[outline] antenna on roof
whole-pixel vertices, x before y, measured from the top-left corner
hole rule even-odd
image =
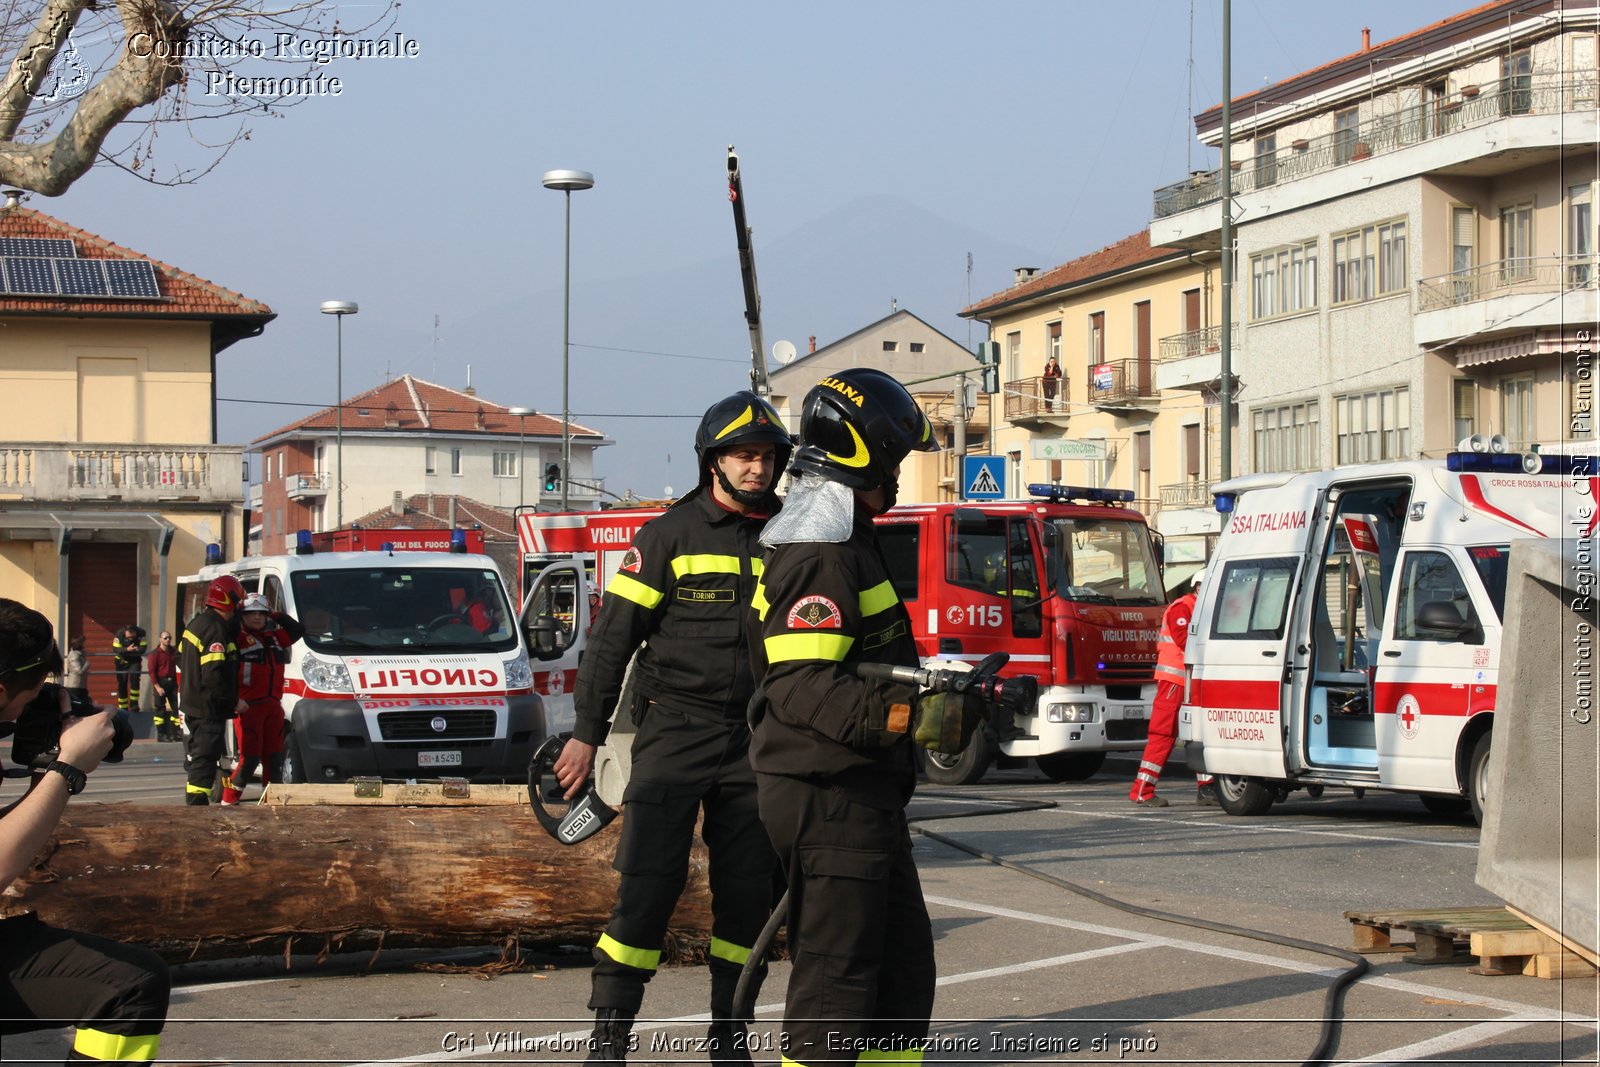
[[[431,380],[438,381],[438,359],[437,361],[438,352],[440,316],[436,313],[434,317],[433,350],[433,365],[432,369]]]
[[[9,209],[19,207],[24,194],[23,190],[15,188],[9,188],[2,191],[6,201],[1,209]]]

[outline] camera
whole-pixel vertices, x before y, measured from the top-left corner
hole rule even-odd
[[[85,696],[75,694],[56,683],[46,683],[17,719],[13,736],[11,759],[18,764],[41,770],[58,756],[63,719],[68,716],[85,717],[100,713],[99,709]],[[112,746],[102,763],[120,763],[133,739],[132,728],[123,716],[119,715],[112,718],[113,733]],[[69,710],[62,715],[60,695],[64,690],[69,695]]]

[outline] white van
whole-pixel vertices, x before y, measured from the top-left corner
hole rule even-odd
[[[1442,460],[1381,463],[1301,474],[1261,474],[1232,479],[1213,488],[1219,510],[1230,516],[1199,596],[1186,652],[1188,690],[1179,725],[1190,765],[1217,776],[1222,807],[1235,816],[1261,814],[1291,789],[1336,786],[1415,792],[1432,811],[1482,811],[1493,728],[1509,546],[1513,537],[1593,537],[1600,481],[1595,456],[1457,452]]]
[[[283,775],[288,782],[341,782],[358,775],[404,780],[458,776],[476,781],[525,782],[532,754],[546,737],[544,707],[535,690],[526,642],[496,566],[487,556],[433,551],[368,551],[255,557],[206,567],[180,583],[180,610],[185,621],[203,606],[207,583],[222,574],[233,574],[248,591],[263,593],[275,610],[284,610],[306,627],[306,637],[291,648],[283,701],[288,721]],[[467,614],[474,597],[484,608]]]

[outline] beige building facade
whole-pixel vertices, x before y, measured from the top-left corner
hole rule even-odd
[[[1219,258],[1214,254],[1152,245],[1147,231],[1046,271],[1020,270],[1013,286],[965,309],[961,315],[985,322],[1000,353],[1002,391],[994,407],[994,454],[1005,457],[1007,496],[1026,497],[1030,483],[1047,483],[1127,490],[1164,540],[1169,562],[1200,562],[1220,525],[1204,488],[1216,477],[1219,449],[1216,391],[1219,378],[1220,298]],[[1053,359],[1060,378],[1046,372]]]
[[[92,664],[91,693],[103,704],[111,691],[110,642],[113,631],[131,622],[143,625],[154,639],[159,629],[179,627],[174,579],[199,569],[211,544],[233,559],[243,552],[243,448],[216,443],[215,360],[233,343],[259,334],[275,314],[266,306],[11,201],[0,209],[0,392],[7,398],[6,427],[0,443],[0,596],[20,601],[55,620],[61,641],[82,634]]]
[[[1592,379],[1597,307],[1596,222],[1600,5],[1510,0],[1487,4],[1234,100],[1230,170],[1237,251],[1234,317],[1241,325],[1233,357],[1241,433],[1234,472],[1320,469],[1342,464],[1445,454],[1471,435],[1503,435],[1512,450],[1593,448]],[[1156,191],[1153,240],[1208,253],[1220,248],[1222,174],[1210,171]],[[1218,146],[1223,138],[1219,108],[1197,118],[1201,139]]]

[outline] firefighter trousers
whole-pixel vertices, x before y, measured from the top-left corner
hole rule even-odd
[[[168,1008],[171,981],[167,965],[150,949],[51,927],[30,913],[0,920],[0,1035],[76,1025],[72,1059],[147,1063],[155,1059]]]
[[[217,778],[219,763],[224,751],[224,736],[229,724],[227,720],[209,718],[201,719],[190,715],[186,751],[187,782],[185,802],[190,805],[209,805]]]
[[[139,709],[141,693],[142,666],[136,662],[130,665],[117,664],[114,669],[117,698],[118,710],[135,711]]]
[[[787,924],[792,965],[785,1006],[783,1063],[805,1065],[834,1061],[920,1062],[934,1000],[936,972],[931,925],[914,862],[902,795],[898,791],[760,774],[758,778],[761,816],[787,874],[789,898]]]
[[[708,849],[712,918],[709,964],[712,985],[710,1005],[714,1019],[731,1019],[733,996],[740,972],[771,910],[775,858],[759,819],[754,777],[748,762],[748,729],[745,725],[691,716],[650,703],[643,712],[634,745],[631,780],[624,794],[624,823],[613,866],[621,874],[617,904],[595,950],[590,1008],[638,1014],[646,985],[657,969],[668,922],[685,886],[697,815],[703,812],[701,835]]]

